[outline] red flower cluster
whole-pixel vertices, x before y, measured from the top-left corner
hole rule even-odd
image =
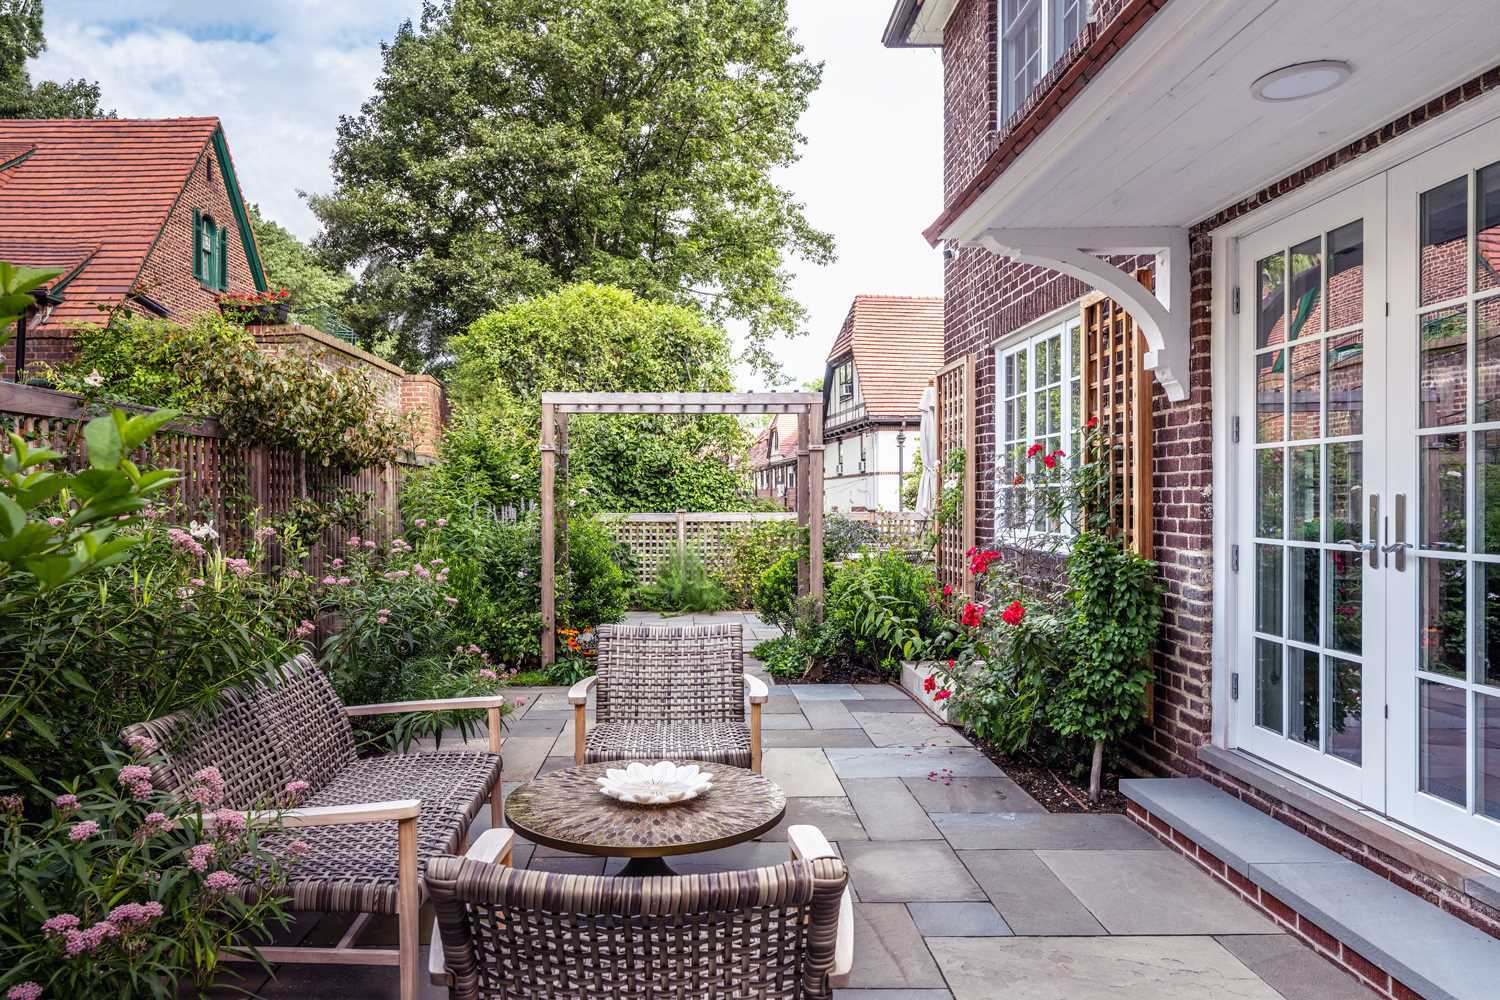
[[[953,593],[953,588],[951,584],[945,584],[942,589],[942,596],[945,598],[951,597]]]
[[[960,622],[967,627],[977,627],[982,623],[985,610],[983,605],[970,602],[965,604],[961,612]]]
[[[1025,607],[1018,601],[1014,601],[1003,611],[1001,616],[1003,621],[1010,626],[1018,626],[1024,618],[1026,611]]]
[[[941,701],[951,697],[952,692],[945,688],[934,693],[932,697],[934,701]]]
[[[984,575],[993,562],[1001,558],[1001,554],[994,550],[980,550],[973,548],[968,550],[969,564],[969,572],[974,575]]]
[[[234,306],[249,306],[279,302],[288,299],[290,294],[286,288],[252,293],[222,293],[215,298],[219,303]]]
[[[1091,430],[1097,428],[1099,420],[1097,416],[1092,416],[1086,423],[1084,427]]]
[[[930,693],[935,689],[936,685],[935,679],[932,675],[928,675],[923,682],[923,691]]]

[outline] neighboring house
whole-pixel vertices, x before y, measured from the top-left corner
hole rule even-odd
[[[919,438],[921,395],[943,364],[943,299],[859,294],[855,299],[828,356],[824,381],[825,507],[829,512],[900,511],[900,478],[914,467]]]
[[[798,419],[794,414],[778,414],[757,436],[751,448],[750,462],[753,487],[756,496],[775,500],[788,510],[799,510],[796,488],[797,480]]]
[[[216,308],[220,293],[264,291],[267,286],[223,131],[217,117],[157,120],[0,120],[0,258],[15,264],[61,270],[7,352],[6,377],[14,378],[18,351],[25,351],[21,363],[66,361],[71,355],[71,328],[102,322],[116,308],[179,321]]]
[[[943,210],[925,235],[945,250],[945,360],[974,359],[978,543],[1005,543],[1004,492],[1028,461],[1010,448],[1038,437],[1024,416],[1056,401],[1061,420],[1042,435],[1071,442],[1078,430],[1082,325],[1091,294],[1102,293],[1127,311],[1144,341],[1147,529],[1143,541],[1159,562],[1167,593],[1151,719],[1126,749],[1132,764],[1160,773],[1200,776],[1497,937],[1500,930],[1500,547],[1494,470],[1500,458],[1500,218],[1500,26],[1492,0],[1424,4],[1387,0],[1334,5],[1288,0],[897,0],[884,38],[888,46],[941,45],[945,73]],[[1380,944],[1345,942],[1346,967],[1381,958]]]

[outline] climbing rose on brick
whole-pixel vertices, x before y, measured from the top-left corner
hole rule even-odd
[[[968,627],[978,627],[982,622],[985,609],[982,605],[970,602],[965,605],[961,612],[961,623]]]
[[[1024,618],[1026,611],[1025,607],[1018,601],[1013,601],[1004,611],[1001,616],[1003,621],[1007,624],[1013,626],[1018,626]]]

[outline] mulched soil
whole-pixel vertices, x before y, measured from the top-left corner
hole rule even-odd
[[[978,744],[979,749],[983,752],[1013,780],[1051,813],[1124,813],[1127,800],[1118,790],[1119,775],[1106,772],[1103,778],[1103,792],[1100,804],[1090,807],[1087,800],[1087,786],[1076,783],[1066,775],[1033,760],[1001,754],[989,746]]]

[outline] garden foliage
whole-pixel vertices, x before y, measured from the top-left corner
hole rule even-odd
[[[711,577],[700,554],[689,546],[672,551],[662,562],[653,581],[638,590],[637,599],[642,608],[667,614],[691,612],[707,613],[721,610],[728,605],[728,595],[722,586]]]

